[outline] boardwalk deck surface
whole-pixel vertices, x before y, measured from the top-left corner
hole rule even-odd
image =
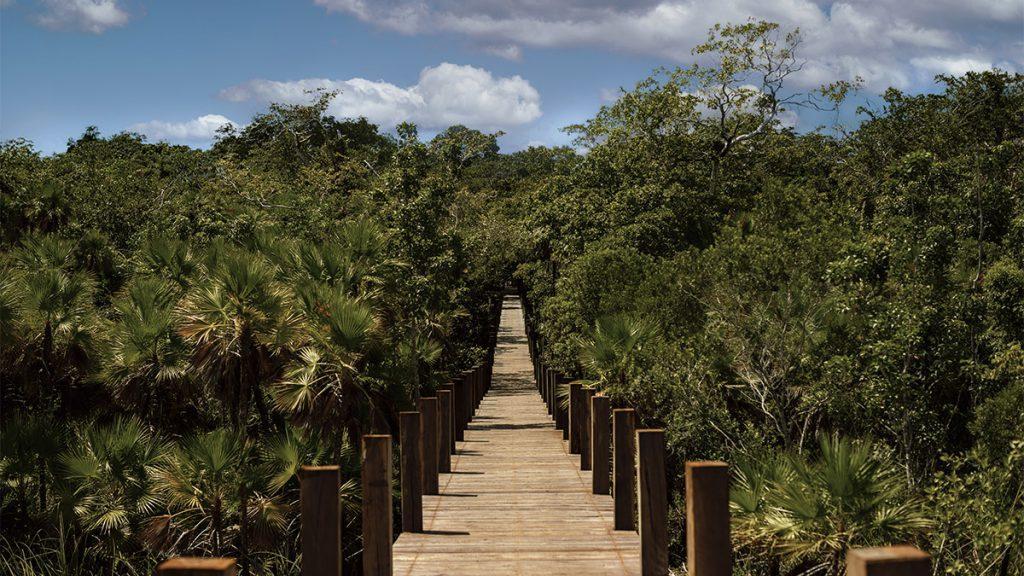
[[[579,471],[579,455],[571,455],[554,426],[534,385],[519,299],[510,297],[504,301],[491,390],[483,400],[452,461],[453,473],[440,475],[440,496],[424,496],[424,533],[403,533],[394,544],[394,574],[402,576],[450,575],[524,575],[559,576],[640,575],[638,534],[613,530],[613,502],[610,496],[592,495],[590,472]]]

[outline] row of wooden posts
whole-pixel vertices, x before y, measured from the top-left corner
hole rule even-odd
[[[494,322],[487,334],[487,356],[482,363],[464,372],[438,388],[436,396],[417,399],[418,410],[399,412],[400,504],[402,532],[423,532],[422,496],[439,494],[439,474],[451,472],[452,456],[491,385],[501,300],[497,300],[496,309],[491,311]],[[324,466],[302,466],[299,470],[301,570],[302,576],[342,576],[341,503],[340,497],[341,473],[339,465]],[[392,436],[388,434],[362,436],[361,468],[362,506],[363,576],[391,576],[393,571],[392,548],[394,539],[392,489]],[[236,576],[236,560],[227,558],[172,558],[157,566],[157,576]]]
[[[580,469],[591,472],[593,494],[612,495],[614,502],[614,529],[640,531],[642,576],[667,576],[669,572],[669,538],[667,481],[665,462],[665,434],[663,429],[638,429],[636,414],[632,408],[613,408],[610,399],[546,366],[541,359],[539,339],[534,329],[530,307],[524,298],[524,308],[527,315],[527,335],[537,388],[571,453],[580,455]],[[685,462],[686,539],[687,567],[689,576],[730,576],[732,572],[732,550],[730,532],[729,488],[730,476],[728,463],[716,461]],[[890,547],[853,549],[847,554],[847,576],[924,576],[932,574],[930,556],[911,545]],[[568,386],[568,407],[563,406],[560,393]]]

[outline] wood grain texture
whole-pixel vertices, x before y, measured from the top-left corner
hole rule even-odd
[[[402,531],[418,532],[423,530],[422,500],[423,472],[420,438],[421,432],[421,413],[409,411],[399,413],[400,425],[400,474]]]
[[[847,576],[928,576],[932,574],[930,555],[912,546],[906,545],[870,548],[852,549],[847,553]]]
[[[362,462],[361,470],[362,478],[362,514],[363,552],[362,559],[364,576],[391,576],[393,567],[392,558],[393,523],[392,512],[392,463],[391,446],[392,440],[390,435],[365,435],[363,439]]]
[[[180,557],[167,560],[158,565],[155,573],[159,576],[236,576],[236,563],[234,559],[218,558],[202,558]]]
[[[341,514],[340,495],[341,473],[339,466],[302,466],[299,471],[300,487],[300,524],[302,557],[301,570],[302,576],[341,576],[342,564],[341,533]]]
[[[591,429],[592,483],[592,490],[594,494],[609,494],[610,486],[610,458],[611,408],[610,399],[606,396],[593,396],[590,403]]]
[[[613,482],[615,513],[615,530],[636,531],[635,512],[636,499],[635,464],[635,413],[633,409],[614,409],[613,414]]]
[[[451,471],[451,457],[455,447],[452,413],[452,391],[443,387],[438,393],[439,401],[439,441],[438,445],[439,461],[438,471],[446,473]]]
[[[466,387],[466,381],[462,376],[453,381],[454,429],[455,439],[458,443],[464,440],[465,425],[468,420],[468,414],[469,408],[467,400]]]
[[[451,474],[442,474],[439,496],[424,496],[424,532],[401,534],[394,546],[395,576],[466,575],[612,576],[640,574],[638,534],[613,530],[613,502],[608,495],[593,495],[591,475],[579,470],[579,457],[571,454],[547,414],[547,409],[532,377],[518,298],[506,298],[495,358],[492,385],[453,460]]]
[[[569,383],[569,438],[570,452],[574,454],[580,454],[583,416],[583,408],[582,404],[583,392],[582,384],[578,383]]]
[[[421,433],[420,438],[422,462],[422,486],[423,494],[437,495],[438,491],[439,457],[438,451],[440,427],[438,409],[438,399],[434,397],[424,397],[419,399],[418,405],[421,416]]]
[[[668,576],[668,520],[667,482],[665,470],[665,440],[664,431],[659,429],[636,430],[639,528],[641,544],[641,568],[642,576]]]
[[[726,462],[702,461],[685,463],[685,494],[687,513],[687,563],[689,573],[695,576],[728,576],[732,575],[729,500],[729,470]]]
[[[580,452],[581,462],[580,466],[581,470],[588,471],[592,470],[592,457],[591,432],[592,428],[591,423],[591,400],[595,394],[595,389],[583,389],[581,393],[582,414],[582,418],[580,426]]]

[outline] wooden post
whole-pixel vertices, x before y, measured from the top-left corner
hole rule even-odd
[[[729,500],[729,471],[727,463],[710,461],[706,462],[686,462],[685,467],[685,493],[687,516],[687,563],[689,574],[696,576],[731,576],[732,570]]]
[[[582,384],[578,383],[570,383],[569,427],[569,443],[570,453],[575,454],[580,454],[581,434],[581,427],[583,414],[582,405]]]
[[[591,428],[592,482],[592,490],[594,494],[608,494],[610,489],[610,435],[611,431],[610,418],[610,399],[604,395],[591,397]]]
[[[390,435],[364,435],[362,443],[362,520],[363,552],[362,559],[364,576],[392,576],[392,552],[393,530],[392,507],[392,467],[391,444],[392,440]]]
[[[420,451],[421,417],[420,412],[400,412],[400,459],[401,506],[402,528],[403,532],[421,532],[423,528],[422,503],[423,469],[422,464],[422,455]]]
[[[580,442],[581,470],[592,470],[592,449],[590,437],[591,427],[590,400],[594,397],[595,389],[584,389],[582,392],[582,421],[580,430],[581,434]]]
[[[301,571],[302,576],[341,576],[342,564],[341,531],[341,514],[340,491],[341,477],[340,466],[302,466],[299,471],[300,489],[300,530],[302,558]]]
[[[553,386],[555,391],[554,394],[556,410],[556,427],[562,431],[562,440],[569,441],[569,431],[570,427],[569,420],[569,408],[561,406],[561,401],[558,397],[558,389],[561,384],[566,383],[561,377],[554,382]]]
[[[552,370],[545,370],[542,387],[542,392],[549,414],[551,414],[553,404],[552,402],[551,385],[554,378],[554,374]]]
[[[485,390],[484,388],[485,384],[485,366],[481,364],[477,366],[475,372],[477,395],[476,405],[478,409],[484,396]]]
[[[451,471],[451,456],[455,446],[452,417],[452,391],[445,389],[438,391],[439,401],[439,442],[438,446],[439,462],[438,468],[439,472],[447,473]]]
[[[883,547],[852,549],[847,552],[847,576],[930,576],[932,572],[930,555],[912,546],[906,545]]]
[[[236,560],[226,558],[207,558],[179,557],[166,560],[158,565],[156,569],[157,576],[236,576]]]
[[[439,488],[438,474],[439,470],[439,426],[438,401],[437,397],[421,397],[418,402],[421,415],[421,448],[423,476],[423,494],[434,495],[438,494]]]
[[[465,380],[460,377],[453,382],[453,402],[454,406],[453,413],[453,428],[456,441],[464,441],[465,423],[467,419],[467,413],[468,407],[466,403],[466,393],[465,389],[466,385]],[[455,450],[453,447],[453,455]]]
[[[638,501],[641,548],[641,576],[668,576],[668,522],[667,481],[665,473],[665,445],[664,430],[636,430],[637,460],[637,482],[639,489],[639,497]]]
[[[471,422],[476,410],[475,399],[475,390],[473,378],[473,371],[471,370],[466,372],[464,377],[465,383],[466,404],[467,410],[464,426],[468,428],[469,423]]]
[[[636,497],[635,490],[635,414],[633,409],[615,409],[613,413],[614,439],[614,453],[613,457],[614,477],[614,514],[616,530],[636,530],[634,514]]]

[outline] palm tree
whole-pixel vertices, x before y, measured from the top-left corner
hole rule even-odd
[[[274,397],[278,408],[291,415],[293,421],[322,433],[333,433],[340,447],[342,430],[348,430],[349,441],[357,445],[361,435],[361,414],[374,408],[371,393],[362,384],[360,377],[363,359],[375,344],[377,325],[373,310],[361,300],[347,295],[340,290],[322,285],[308,285],[299,289],[297,300],[301,303],[307,327],[307,340],[294,359],[286,368],[283,379],[274,386]]]
[[[157,468],[163,461],[169,446],[152,436],[138,419],[117,419],[109,426],[85,426],[79,432],[74,447],[63,454],[59,460],[63,480],[68,484],[63,487],[62,510],[74,518],[85,531],[96,535],[106,543],[111,576],[118,573],[117,566],[122,558],[121,550],[138,533],[142,520],[150,516],[158,507],[161,501],[157,488]]]
[[[639,352],[657,333],[655,326],[645,320],[635,319],[622,315],[612,315],[598,318],[593,329],[589,335],[578,340],[580,360],[584,366],[597,376],[596,385],[602,388],[620,388],[626,385],[630,370]]]
[[[229,406],[230,418],[235,428],[244,432],[247,425],[250,405],[255,402],[262,426],[269,426],[269,415],[265,405],[262,386],[276,375],[278,353],[287,348],[294,334],[298,319],[291,306],[288,292],[275,280],[275,268],[258,255],[243,251],[229,250],[218,258],[207,282],[193,290],[180,305],[182,319],[180,333],[194,348],[193,360],[198,371],[211,386],[217,396]]]
[[[150,421],[168,423],[173,421],[175,414],[168,409],[167,401],[181,395],[177,393],[188,380],[188,348],[176,328],[174,310],[176,303],[175,289],[170,283],[154,278],[141,277],[133,281],[113,305],[118,317],[111,329],[103,377],[116,399]]]
[[[58,413],[66,410],[71,381],[82,372],[92,356],[93,342],[92,334],[94,321],[92,303],[94,283],[89,275],[71,268],[74,245],[68,241],[48,236],[30,236],[24,240],[21,248],[14,254],[21,267],[15,281],[21,294],[19,317],[32,354],[39,367],[45,387],[39,396],[57,395]]]
[[[191,285],[194,277],[200,269],[200,262],[193,254],[189,244],[180,240],[166,236],[157,235],[149,238],[139,250],[140,266],[142,272],[154,275],[171,280],[183,290],[187,290]]]
[[[906,488],[898,471],[884,458],[875,455],[869,443],[851,441],[847,439],[822,437],[820,441],[820,458],[813,462],[800,455],[791,454],[760,466],[742,468],[731,496],[737,536],[740,542],[758,548],[777,551],[797,568],[793,573],[823,573],[835,576],[842,574],[844,558],[849,547],[889,543],[902,540],[929,527],[930,521],[922,514],[922,502],[906,494]]]
[[[156,518],[155,522],[160,523],[173,542],[171,547],[181,552],[196,552],[221,556],[227,548],[226,534],[233,516],[239,514],[241,489],[244,485],[244,468],[250,460],[250,448],[240,433],[224,428],[193,436],[172,451],[165,464],[157,472],[158,490],[167,500],[170,516]]]
[[[62,430],[59,424],[46,417],[40,416],[17,415],[9,418],[0,433],[0,480],[5,491],[10,488],[14,493],[13,499],[0,495],[0,503],[15,502],[17,506],[20,520],[27,520],[29,516],[29,491],[34,484],[36,490],[39,513],[45,513],[48,507],[47,494],[48,476],[50,472],[49,465],[60,452],[63,443]]]

